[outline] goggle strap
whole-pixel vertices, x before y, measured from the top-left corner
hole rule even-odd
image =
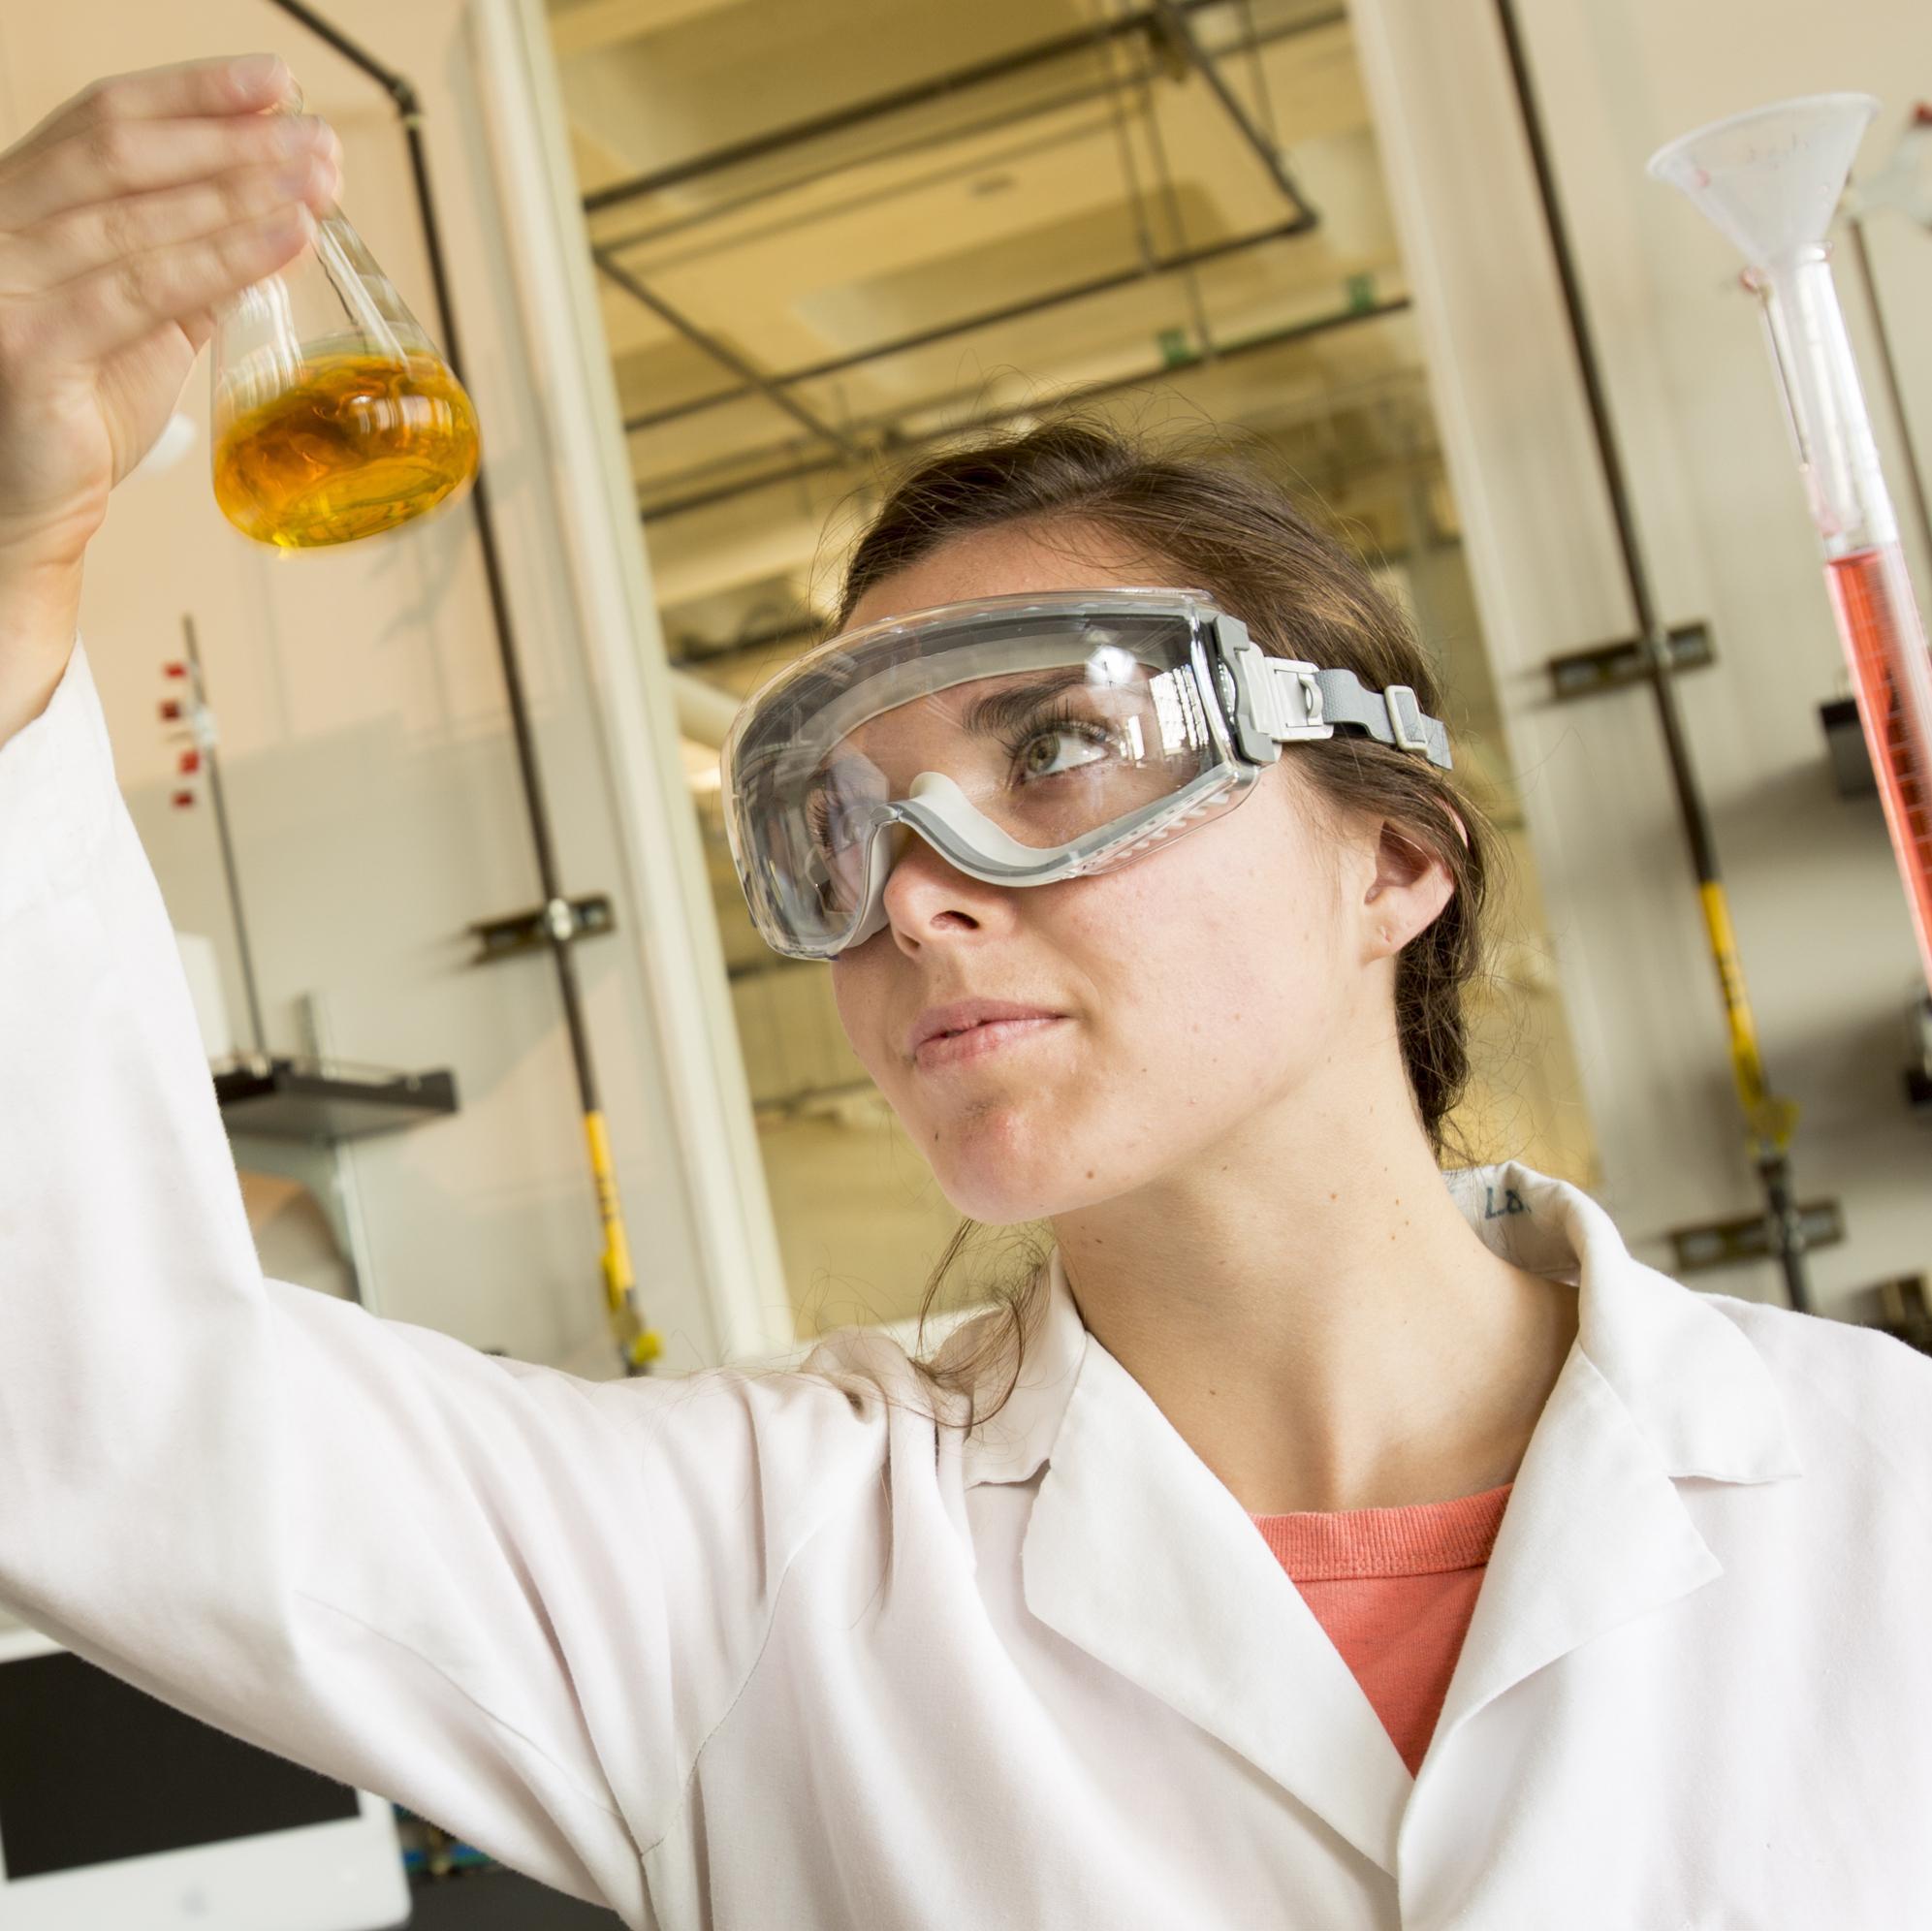
[[[1318,669],[1314,663],[1267,654],[1251,638],[1244,624],[1220,613],[1215,619],[1221,652],[1233,676],[1232,709],[1239,744],[1251,763],[1273,763],[1283,744],[1328,739],[1338,726],[1351,726],[1400,749],[1420,751],[1443,770],[1452,768],[1446,730],[1440,721],[1424,715],[1411,687],[1398,684],[1378,693],[1367,690],[1350,669]]]
[[[1357,726],[1379,742],[1404,750],[1420,751],[1442,770],[1453,769],[1446,731],[1441,721],[1424,715],[1411,686],[1392,684],[1380,693],[1366,690],[1351,670],[1313,671],[1313,681],[1320,696],[1315,721]],[[1305,672],[1313,667],[1295,666]]]

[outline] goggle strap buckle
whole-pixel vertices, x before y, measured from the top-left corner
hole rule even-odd
[[[1220,649],[1234,680],[1234,720],[1239,747],[1251,764],[1273,764],[1284,744],[1332,738],[1338,725],[1352,726],[1403,750],[1420,752],[1442,769],[1452,769],[1446,734],[1441,722],[1424,714],[1412,687],[1397,683],[1378,693],[1366,689],[1350,669],[1320,669],[1312,663],[1270,655],[1251,641],[1244,625],[1222,615],[1218,619]]]
[[[1269,655],[1251,640],[1244,626],[1222,615],[1219,619],[1219,641],[1235,684],[1234,722],[1240,749],[1252,765],[1270,765],[1279,758],[1281,744],[1332,737],[1334,725],[1326,720],[1324,691],[1315,665]]]

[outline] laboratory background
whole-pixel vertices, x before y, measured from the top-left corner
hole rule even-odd
[[[473,410],[477,465],[459,448],[446,503],[378,539],[310,546],[231,522],[219,492],[246,344],[207,357],[91,550],[82,623],[127,801],[165,891],[266,1271],[489,1350],[599,1378],[795,1359],[827,1330],[861,1322],[917,1338],[925,1287],[961,1223],[843,1040],[825,966],[769,952],[746,915],[720,809],[719,749],[741,698],[828,633],[841,561],[895,470],[923,452],[1077,406],[1156,439],[1214,427],[1290,472],[1409,617],[1445,681],[1457,763],[1504,832],[1512,874],[1476,998],[1475,1078],[1455,1124],[1472,1160],[1518,1157],[1600,1198],[1638,1255],[1687,1284],[1932,1341],[1931,697],[1908,588],[1932,607],[1932,36],[1916,0],[69,0],[0,14],[0,147],[101,73],[256,47],[280,52],[345,147],[339,272],[420,328]],[[301,1775],[264,1812],[265,1757],[73,1670],[1,1613],[0,1926],[174,1924],[182,1854],[231,1852],[267,1899],[279,1882],[264,1847],[356,1814],[402,1873],[413,1925],[563,1927],[618,1920],[514,1876],[424,1819]],[[1709,151],[1651,157],[1712,122],[1820,95],[1760,150],[1733,130],[1734,195]],[[973,1239],[924,1339],[969,1313],[1022,1229]],[[1769,257],[1806,221],[1827,266],[1786,274]],[[89,1824],[53,1819],[56,1760]]]

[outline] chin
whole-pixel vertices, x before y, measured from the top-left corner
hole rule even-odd
[[[933,1160],[934,1176],[942,1193],[958,1212],[988,1226],[1007,1226],[1041,1220],[1093,1204],[1113,1190],[1085,1176],[1085,1168],[1024,1154],[1011,1148],[954,1148],[952,1157]]]
[[[961,1186],[941,1180],[939,1187],[953,1207],[964,1216],[985,1225],[998,1227],[1019,1225],[1050,1217],[1062,1209],[1053,1198],[993,1187]]]
[[[931,1165],[941,1192],[959,1213],[989,1225],[1012,1225],[1034,1219],[1062,1209],[1066,1178],[1025,1144],[1035,1136],[1017,1136],[957,1121],[935,1127],[930,1124],[912,1134]]]

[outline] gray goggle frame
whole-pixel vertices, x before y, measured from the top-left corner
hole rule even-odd
[[[775,929],[779,921],[752,886],[735,816],[732,820],[734,859],[760,934],[781,954],[802,959],[828,959],[870,938],[888,922],[881,901],[892,867],[880,861],[881,843],[900,823],[918,834],[955,869],[992,884],[1040,886],[1110,868],[1185,830],[1188,821],[1230,799],[1237,803],[1287,744],[1332,738],[1339,727],[1354,728],[1394,748],[1420,753],[1443,770],[1452,769],[1446,731],[1441,722],[1424,714],[1410,686],[1367,691],[1353,672],[1270,655],[1253,643],[1245,625],[1198,591],[1166,593],[1193,605],[1188,656],[1217,760],[1178,791],[1062,845],[1041,848],[1021,844],[984,815],[946,775],[928,771],[913,778],[906,799],[872,803],[848,827],[866,855],[867,897],[843,934],[820,940]],[[1104,604],[1104,597],[1089,591],[1079,598],[1087,611]]]

